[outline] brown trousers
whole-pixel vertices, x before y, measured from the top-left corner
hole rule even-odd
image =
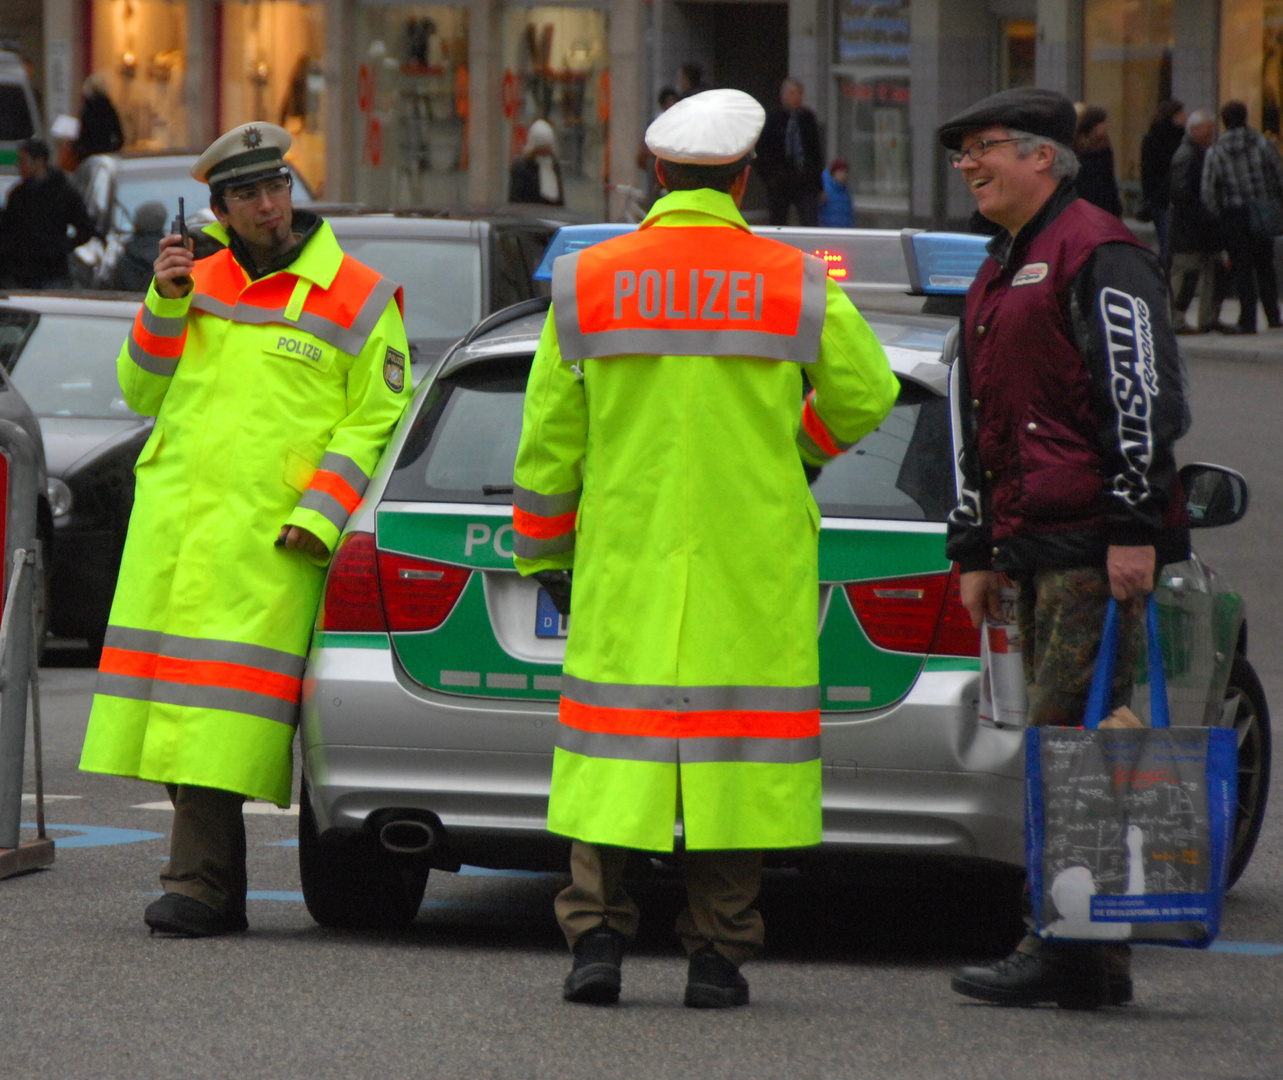
[[[164,891],[189,896],[226,915],[244,916],[246,909],[246,838],[242,810],[246,797],[236,793],[191,785],[165,785],[174,809],[169,861],[159,877]]]
[[[688,905],[677,917],[676,930],[688,955],[709,944],[738,966],[759,951],[764,941],[764,925],[760,913],[752,907],[761,886],[762,851],[685,851],[681,858]],[[572,951],[580,936],[604,923],[630,939],[635,936],[641,912],[623,888],[623,877],[631,849],[589,844],[576,839],[571,848],[572,883],[555,900],[555,913]]]

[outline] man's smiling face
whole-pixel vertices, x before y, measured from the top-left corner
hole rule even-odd
[[[1029,151],[1029,145],[1010,141],[1012,134],[1004,127],[992,126],[981,130],[968,131],[963,137],[960,148],[964,155],[958,167],[968,187],[976,198],[979,211],[987,218],[1014,233],[1038,211],[1057,184],[1049,171],[1054,155],[1052,149],[1044,143],[1023,157],[1019,156],[1022,150]],[[967,152],[973,149],[982,156],[977,161]],[[982,150],[980,143],[996,144]]]

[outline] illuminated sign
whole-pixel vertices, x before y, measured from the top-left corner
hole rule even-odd
[[[845,281],[849,275],[845,264],[846,260],[844,254],[826,249],[813,251],[814,255],[825,263],[828,276],[839,281]]]

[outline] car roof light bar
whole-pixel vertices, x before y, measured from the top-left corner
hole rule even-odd
[[[563,226],[555,234],[546,249],[542,261],[533,275],[534,281],[551,282],[553,261],[560,256],[586,248],[606,240],[635,231],[638,226],[628,223],[602,223],[598,224],[574,225]]]
[[[910,292],[915,295],[938,296],[961,296],[965,294],[988,253],[987,246],[991,237],[980,235],[906,229],[901,231],[901,241],[910,283]]]

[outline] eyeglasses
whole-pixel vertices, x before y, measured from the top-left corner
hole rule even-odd
[[[292,180],[288,177],[279,177],[260,183],[226,190],[223,197],[226,201],[236,203],[248,203],[258,201],[264,193],[271,199],[279,198],[292,187]]]
[[[1027,141],[1021,137],[993,140],[980,140],[973,144],[964,151],[950,153],[948,159],[954,168],[960,167],[964,159],[968,157],[973,161],[979,161],[992,147],[1006,143],[1015,143]]]

